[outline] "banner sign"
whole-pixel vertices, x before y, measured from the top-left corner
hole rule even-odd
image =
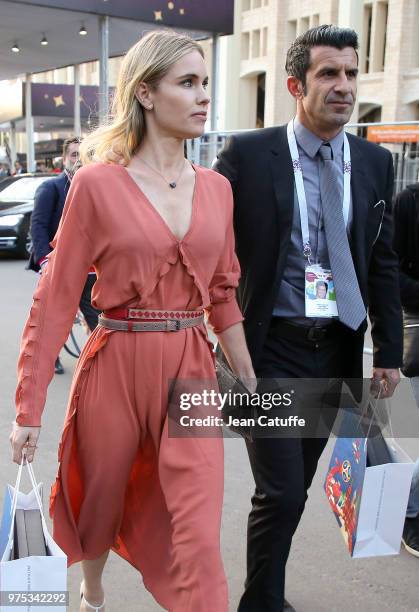
[[[372,142],[381,143],[394,143],[415,142],[419,142],[419,125],[411,124],[413,125],[396,125],[374,126],[369,126],[367,129],[367,139]]]
[[[32,115],[35,116],[66,118],[74,117],[74,85],[35,83],[31,83],[32,97]],[[80,86],[80,112],[81,118],[86,119],[97,116],[99,107],[99,88],[96,86]],[[25,99],[25,85],[23,82],[23,103]],[[115,88],[110,88],[110,98]]]

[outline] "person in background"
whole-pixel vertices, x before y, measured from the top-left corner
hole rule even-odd
[[[64,161],[62,157],[57,157],[53,159],[52,172],[56,174],[60,174],[63,170],[63,167]]]
[[[419,182],[408,186],[395,197],[394,208],[394,248],[398,255],[399,261],[400,295],[405,315],[419,319]],[[402,540],[406,550],[414,556],[419,557],[419,458],[415,465]],[[419,408],[419,367],[410,379],[417,404]],[[416,349],[419,354],[419,335],[413,327],[409,335],[409,340],[417,344]],[[411,346],[409,350],[415,350],[415,346]]]
[[[47,172],[47,167],[45,163],[46,162],[37,162],[36,167],[36,173],[43,173]]]
[[[32,242],[32,251],[27,268],[36,271],[41,271],[48,262],[47,256],[52,250],[50,244],[57,230],[63,211],[66,198],[73,176],[80,166],[79,153],[80,139],[76,137],[65,140],[63,147],[63,157],[64,171],[58,176],[44,181],[38,188],[35,194],[34,209],[32,214],[30,231]],[[93,331],[97,325],[99,312],[91,304],[91,291],[96,278],[93,266],[89,272],[80,300],[80,309],[84,316],[89,329]],[[55,374],[64,374],[64,369],[58,356],[55,365]]]
[[[25,172],[23,165],[17,160],[14,163],[14,170],[13,175],[19,175]]]
[[[3,163],[1,164],[0,165],[0,179],[10,176],[10,171],[9,166],[7,163]]]

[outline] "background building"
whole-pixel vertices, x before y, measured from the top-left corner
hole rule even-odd
[[[286,50],[294,39],[309,28],[324,23],[353,27],[360,36],[360,74],[358,103],[351,121],[404,121],[419,120],[419,0],[235,0],[235,35],[223,37],[220,42],[220,77],[218,129],[225,130],[252,128],[285,123],[293,113],[294,105],[285,85],[286,74],[284,68]]]
[[[295,38],[309,28],[326,22],[354,28],[360,36],[360,71],[358,101],[351,121],[370,122],[419,121],[419,0],[235,0],[234,35],[219,37],[219,59],[216,73],[218,86],[216,129],[221,130],[234,130],[276,125],[287,122],[294,112],[294,103],[286,88],[285,58],[288,47]],[[32,83],[74,84],[74,67],[68,67],[31,75]],[[80,83],[82,85],[99,85],[99,61],[80,64]],[[72,132],[68,128],[49,130],[46,124],[42,131],[35,132],[35,142],[65,138]],[[109,60],[109,85],[114,87],[122,58],[114,57]],[[201,41],[207,59],[211,95],[212,61],[212,39]],[[25,150],[25,132],[16,134],[18,152]],[[0,132],[0,147],[3,138]]]

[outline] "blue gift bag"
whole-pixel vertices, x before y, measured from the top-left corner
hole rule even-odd
[[[13,488],[7,484],[4,497],[2,513],[1,517],[0,534],[0,559],[2,559],[4,553],[9,539],[9,534],[11,530],[13,517],[12,518],[12,514]]]
[[[356,538],[363,484],[366,470],[366,463],[367,459],[365,439],[359,438],[338,438],[335,444],[325,481],[324,487],[328,500],[350,553],[353,554]]]

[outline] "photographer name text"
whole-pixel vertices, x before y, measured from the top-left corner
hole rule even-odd
[[[261,427],[305,427],[306,423],[305,419],[291,414],[287,417],[270,417],[267,415],[260,415],[257,417],[236,418],[231,416],[226,420],[219,416],[209,415],[205,417],[193,417],[189,415],[182,415],[179,420],[180,424],[185,427],[219,427],[223,426],[232,427],[254,427],[257,425]]]

